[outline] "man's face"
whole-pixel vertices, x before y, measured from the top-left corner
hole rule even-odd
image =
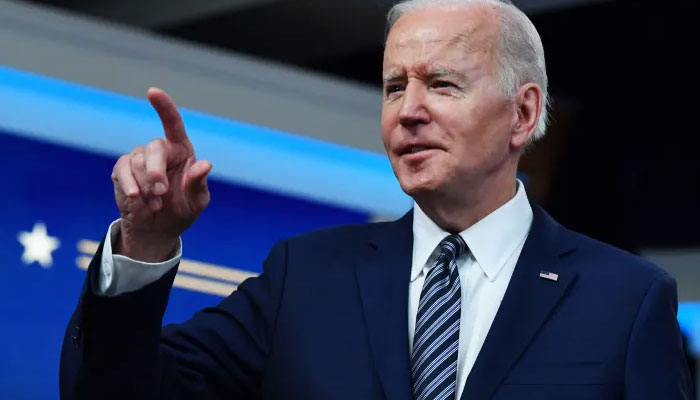
[[[383,63],[384,89],[381,126],[383,141],[395,173],[404,191],[413,197],[425,194],[455,194],[466,187],[477,187],[491,176],[502,172],[512,155],[509,143],[512,130],[517,118],[514,103],[503,95],[499,87],[499,25],[496,11],[485,7],[427,10],[409,13],[401,17],[391,30],[387,40]]]

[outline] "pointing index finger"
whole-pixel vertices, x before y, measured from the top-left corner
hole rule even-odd
[[[165,134],[168,141],[176,143],[189,141],[185,129],[184,123],[180,114],[173,100],[169,97],[165,91],[157,88],[150,88],[147,93],[149,101],[160,117]]]

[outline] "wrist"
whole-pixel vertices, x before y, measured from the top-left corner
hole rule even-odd
[[[119,254],[141,262],[157,263],[168,260],[176,254],[179,244],[179,237],[134,229],[121,219],[117,238],[113,243],[112,254]]]

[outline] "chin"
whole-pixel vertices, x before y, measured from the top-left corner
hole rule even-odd
[[[412,197],[414,197],[437,192],[442,186],[440,181],[436,179],[428,179],[419,175],[421,174],[415,174],[408,176],[400,177],[399,182],[402,189],[405,193]]]
[[[436,192],[443,188],[449,180],[450,175],[450,170],[444,161],[437,157],[437,154],[427,159],[420,162],[409,162],[401,158],[392,160],[392,167],[403,191],[413,197]]]

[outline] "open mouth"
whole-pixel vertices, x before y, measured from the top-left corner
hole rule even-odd
[[[430,150],[431,148],[420,146],[415,146],[408,148],[405,152],[405,154],[412,154],[417,153],[421,151]]]
[[[403,149],[400,153],[400,155],[410,155],[428,151],[433,150],[439,150],[438,148],[434,147],[421,146],[415,145],[417,146],[408,146]]]

